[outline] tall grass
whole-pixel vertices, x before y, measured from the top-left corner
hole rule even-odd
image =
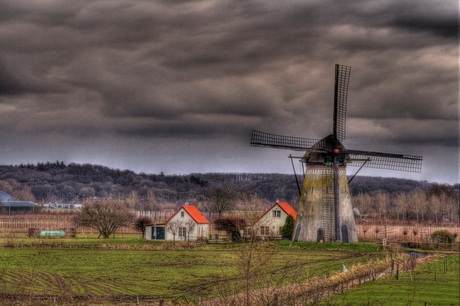
[[[432,261],[421,265],[414,271],[405,272],[400,274],[398,278],[388,276],[377,281],[366,283],[343,294],[335,296],[321,303],[323,305],[413,305],[460,305],[460,273],[459,258],[458,254],[448,256],[437,257]]]

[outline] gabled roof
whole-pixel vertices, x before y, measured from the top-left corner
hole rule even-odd
[[[41,206],[35,203],[28,201],[6,201],[1,203],[5,209],[6,208],[10,207],[13,208],[40,208]]]
[[[209,223],[209,222],[205,216],[193,205],[184,205],[177,210],[176,210],[166,222],[167,223],[182,209],[184,209],[196,223],[201,224],[205,224]]]
[[[286,214],[291,215],[296,221],[297,213],[294,208],[293,208],[286,202],[278,202],[274,204],[276,205],[277,203]]]
[[[276,206],[279,206],[286,214],[291,215],[296,221],[297,213],[287,202],[275,202],[259,219],[259,220],[261,219],[268,213]]]
[[[193,205],[184,205],[183,207],[192,218],[198,223],[209,223],[209,222],[205,216]]]
[[[0,201],[4,202],[7,201],[12,201],[12,196],[5,192],[0,190]]]

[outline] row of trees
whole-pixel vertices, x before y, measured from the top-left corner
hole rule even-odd
[[[0,165],[0,181],[6,181],[15,189],[28,187],[36,202],[81,202],[88,198],[96,197],[100,198],[113,197],[124,197],[135,191],[141,198],[145,198],[149,192],[153,192],[158,200],[163,203],[190,200],[202,201],[211,197],[211,191],[218,186],[225,184],[231,184],[242,190],[255,194],[261,198],[271,202],[282,199],[290,203],[296,203],[298,196],[296,181],[293,175],[281,174],[235,173],[196,173],[188,175],[174,175],[137,173],[127,170],[112,169],[103,166],[87,164],[68,164],[58,161],[58,162],[21,165],[15,166]],[[350,192],[354,196],[360,193],[369,194],[378,190],[385,191],[392,195],[400,193],[406,193],[416,188],[425,190],[434,185],[428,182],[394,178],[364,177],[357,176],[350,186]],[[452,187],[458,191],[458,184]],[[298,175],[298,180],[302,182],[302,177]]]
[[[35,165],[0,166],[0,189],[10,194],[16,199],[41,203],[52,202],[83,202],[87,199],[130,198],[129,204],[132,209],[149,211],[171,209],[183,204],[187,200],[199,205],[201,210],[220,214],[234,209],[245,210],[251,203],[251,196],[256,195],[266,206],[279,199],[288,202],[295,207],[298,199],[298,193],[293,175],[280,174],[220,173],[194,174],[189,175],[139,174],[126,170],[111,169],[106,167],[94,165],[65,164],[59,161],[54,163],[43,163]],[[458,205],[459,185],[454,186],[392,178],[364,177],[356,177],[350,187],[354,205],[361,215],[384,219],[412,220],[422,222],[440,223],[447,219],[457,221],[459,217]]]
[[[133,226],[135,223],[135,215],[128,208],[129,203],[125,200],[111,198],[101,200],[86,200],[80,212],[77,213],[74,218],[74,222],[78,228],[78,226],[84,226],[96,229],[99,233],[99,237],[108,238],[115,233],[118,228],[125,226]]]
[[[66,165],[62,162],[34,164],[14,166],[0,165],[0,181],[6,182],[11,188],[2,187],[4,191],[9,192],[14,189],[18,189],[28,186],[31,196],[37,202],[81,202],[88,198],[96,197],[100,198],[113,197],[125,197],[134,191],[139,194],[140,198],[145,198],[149,192],[154,192],[157,199],[162,203],[182,201],[187,199],[200,200],[211,198],[212,189],[223,184],[231,184],[240,189],[249,190],[268,200],[273,201],[280,198],[293,202],[297,196],[295,189],[295,181],[292,175],[272,174],[248,174],[216,173],[181,175],[148,174],[142,173],[138,174],[128,170],[111,169],[103,166],[84,164],[72,164]]]
[[[370,217],[382,220],[389,219],[405,221],[428,222],[436,224],[457,221],[460,215],[459,206],[459,194],[453,190],[448,188],[433,190],[423,190],[418,188],[406,193],[401,193],[394,195],[380,191],[370,194],[361,193],[351,198],[357,214],[362,217]]]

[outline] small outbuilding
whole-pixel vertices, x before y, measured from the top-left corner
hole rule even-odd
[[[9,214],[18,213],[31,213],[38,212],[41,208],[41,206],[35,203],[28,201],[22,201],[16,200],[10,195],[4,191],[0,191],[0,212]]]
[[[277,201],[260,217],[253,227],[253,231],[255,231],[257,237],[266,238],[281,238],[281,230],[285,223],[287,216],[291,215],[295,220],[297,216],[297,212],[291,205],[286,202],[281,202]]]
[[[35,203],[33,203],[29,201],[6,201],[4,202],[0,202],[0,212],[7,213],[7,214],[22,213],[34,213],[40,211],[41,207],[41,206]]]
[[[159,223],[147,224],[145,227],[145,237],[143,237],[147,240],[165,240],[165,225],[164,221]]]
[[[165,223],[155,223],[146,225],[145,230],[145,240],[163,240],[176,241],[180,240],[187,241],[195,241],[207,238],[209,231],[209,222],[205,216],[200,212],[196,206],[192,205],[184,205],[174,212]]]

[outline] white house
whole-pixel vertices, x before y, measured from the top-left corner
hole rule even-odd
[[[281,237],[281,230],[285,223],[287,216],[291,215],[295,220],[297,216],[297,212],[286,202],[281,202],[277,201],[260,217],[253,227],[253,229],[258,237]]]
[[[209,228],[209,222],[205,216],[193,205],[184,205],[176,211],[165,223],[157,223],[146,225],[145,230],[145,240],[167,240],[171,241],[174,240],[178,241],[180,240],[195,241],[200,239],[204,239],[208,236]]]

